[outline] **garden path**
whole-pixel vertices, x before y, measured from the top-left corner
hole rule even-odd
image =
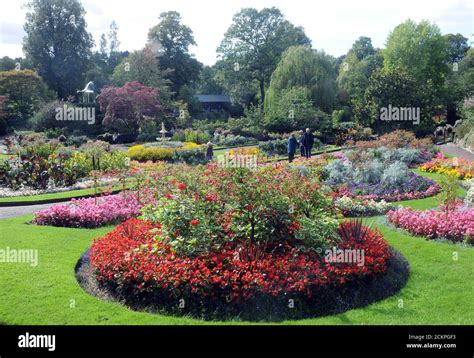
[[[457,157],[465,159],[470,161],[474,161],[474,153],[472,153],[452,143],[446,143],[448,144],[438,145],[438,147],[443,153],[451,155],[455,157]]]
[[[51,204],[29,205],[22,206],[4,207],[0,207],[0,219],[5,219],[12,218],[24,215],[34,214],[39,211],[47,208],[53,205],[57,204],[58,203],[53,203]]]

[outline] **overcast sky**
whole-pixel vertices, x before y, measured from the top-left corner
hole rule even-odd
[[[426,19],[437,24],[443,33],[460,33],[474,41],[473,1],[469,0],[393,0],[389,1],[371,0],[326,0],[322,1],[310,0],[128,0],[81,0],[86,12],[86,21],[97,45],[101,34],[107,31],[112,20],[116,21],[119,27],[119,39],[121,43],[121,50],[135,50],[143,48],[146,42],[148,30],[157,23],[159,14],[165,11],[175,10],[181,13],[184,23],[193,30],[197,46],[191,48],[197,59],[207,65],[213,65],[216,60],[216,50],[232,20],[232,16],[242,8],[247,7],[261,8],[275,6],[281,10],[289,21],[305,29],[307,36],[311,38],[314,48],[323,49],[331,55],[338,56],[345,54],[355,40],[360,36],[369,36],[376,47],[384,47],[387,36],[394,27],[408,18],[417,21]],[[24,35],[23,26],[26,10],[23,6],[27,1],[23,0],[2,0],[0,15],[0,57],[6,56],[15,57],[22,56],[22,39]]]

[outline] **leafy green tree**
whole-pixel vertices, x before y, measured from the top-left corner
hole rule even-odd
[[[0,93],[8,98],[7,105],[10,116],[9,125],[20,126],[25,124],[27,119],[31,117],[36,110],[38,110],[42,102],[55,96],[49,89],[38,74],[30,70],[13,70],[0,72]]]
[[[270,110],[273,105],[279,101],[280,93],[295,87],[302,87],[308,89],[310,98],[314,106],[328,112],[332,111],[334,105],[336,93],[336,80],[337,72],[335,59],[321,51],[314,50],[306,46],[294,46],[286,50],[272,75],[265,102],[265,111]]]
[[[450,70],[448,63],[449,56],[447,39],[443,37],[439,28],[435,24],[431,24],[427,21],[422,21],[418,24],[411,20],[407,20],[395,28],[388,37],[385,50],[383,51],[384,59],[384,66],[388,71],[398,66],[404,68],[407,73],[414,78],[418,87],[423,87],[431,83],[435,97],[440,98],[446,89],[445,82]]]
[[[327,114],[313,107],[311,96],[311,91],[305,87],[291,87],[280,92],[278,97],[273,103],[266,113],[263,125],[265,130],[279,132],[287,132],[308,127],[314,130],[318,130],[325,126],[330,122]]]
[[[449,52],[448,63],[452,64],[460,62],[466,54],[469,48],[468,39],[461,34],[460,33],[456,34],[450,34],[452,33],[444,35],[444,37],[447,41],[448,45],[448,54]]]
[[[171,82],[171,89],[175,94],[179,94],[179,89],[184,85],[190,84],[198,80],[202,64],[189,54],[189,46],[196,45],[192,30],[187,26],[181,23],[181,15],[175,11],[160,13],[159,22],[157,25],[150,29],[148,36],[149,42],[152,47],[160,58],[159,64],[162,70],[168,70],[167,77]]]
[[[125,85],[127,82],[137,81],[145,86],[159,88],[162,101],[166,102],[170,98],[169,81],[163,78],[170,71],[163,72],[160,68],[159,60],[157,58],[149,47],[145,47],[143,50],[135,51],[121,61],[119,65],[115,69],[112,75],[112,81],[115,85],[120,87]]]
[[[364,59],[370,56],[375,55],[375,49],[374,49],[370,38],[368,37],[360,36],[354,43],[349,51],[349,55],[354,55],[359,61]]]
[[[224,69],[218,78],[227,91],[237,84],[243,87],[239,92],[247,94],[253,90],[257,84],[261,103],[263,107],[266,88],[269,84],[271,75],[279,62],[284,51],[291,46],[302,45],[310,45],[311,41],[305,34],[303,29],[295,26],[285,19],[281,11],[274,7],[265,8],[260,11],[252,8],[246,8],[234,15],[233,22],[227,31],[217,51],[222,60],[221,65]]]
[[[0,71],[20,70],[33,69],[32,64],[24,58],[18,57],[14,59],[7,56],[2,57],[4,58],[0,58]]]
[[[30,10],[26,16],[26,21],[24,28],[26,35],[24,39],[23,48],[26,55],[40,75],[49,86],[57,92],[59,97],[63,98],[76,93],[77,89],[83,89],[85,74],[90,64],[91,50],[93,43],[92,36],[86,31],[85,12],[79,0],[31,0],[26,7]]]
[[[364,119],[361,124],[365,126],[371,126],[376,128],[378,132],[399,128],[418,131],[422,132],[426,128],[431,128],[432,124],[432,117],[437,109],[433,107],[433,100],[432,95],[433,91],[432,87],[418,88],[416,79],[403,68],[399,67],[395,67],[388,70],[378,69],[371,75],[368,86],[365,92],[365,103],[362,108],[356,108],[360,115]],[[391,104],[392,107],[411,107],[420,108],[420,124],[416,125],[412,122],[397,121],[383,122],[380,119],[381,111],[382,107],[388,108]],[[432,129],[427,129],[430,133]]]
[[[197,88],[197,92],[201,94],[212,94],[221,95],[225,93],[224,88],[218,84],[215,78],[216,74],[216,67],[204,66],[201,71],[200,76],[199,82]]]
[[[473,96],[474,94],[474,52],[472,48],[469,48],[466,53],[462,58],[459,63],[453,63],[453,69],[447,79],[447,88],[448,88],[446,96],[447,116],[448,122],[452,124],[462,115],[462,108],[465,100]]]
[[[383,66],[383,58],[380,53],[380,51],[373,48],[370,38],[364,37],[360,37],[353,45],[339,66],[339,72],[337,80],[338,92],[338,97],[343,99],[342,104],[348,104],[356,122],[363,122],[363,118],[361,118],[360,112],[354,109],[363,109],[365,105],[365,91],[369,83],[369,79],[374,70]]]

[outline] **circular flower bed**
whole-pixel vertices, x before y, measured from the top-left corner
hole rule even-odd
[[[379,231],[367,228],[359,221],[348,221],[340,223],[331,199],[317,181],[308,177],[303,177],[289,166],[274,165],[255,170],[218,168],[215,164],[202,168],[187,168],[192,175],[176,174],[179,180],[171,179],[168,171],[154,183],[165,195],[156,202],[144,208],[140,219],[130,219],[102,238],[94,241],[90,251],[90,276],[82,281],[97,282],[98,287],[112,297],[134,308],[177,314],[188,314],[206,319],[241,318],[251,320],[276,320],[286,318],[299,318],[338,312],[369,303],[392,294],[402,287],[407,277],[407,264],[387,245]]]
[[[89,287],[92,281],[98,280],[98,287],[112,298],[125,303],[132,308],[180,315],[187,314],[206,319],[242,318],[248,320],[276,320],[286,318],[299,318],[330,314],[365,305],[393,294],[404,285],[408,275],[408,267],[406,261],[388,246],[378,231],[367,230],[364,243],[354,237],[354,224],[350,222],[343,223],[339,230],[343,241],[331,251],[336,253],[334,263],[327,259],[328,255],[319,255],[311,251],[301,252],[287,244],[272,248],[272,252],[260,252],[256,246],[229,245],[219,251],[195,257],[179,256],[168,247],[157,246],[153,231],[160,228],[138,219],[131,219],[94,243],[90,251],[90,269],[94,274],[87,278]],[[364,263],[337,262],[337,251],[347,249],[364,250]],[[157,255],[161,248],[165,253]]]

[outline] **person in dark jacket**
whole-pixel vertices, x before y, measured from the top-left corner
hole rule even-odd
[[[303,143],[305,151],[305,157],[307,158],[311,158],[311,153],[312,147],[314,144],[314,135],[311,133],[309,128],[306,128],[306,131],[304,135]]]
[[[206,158],[208,161],[212,161],[213,159],[213,146],[211,142],[209,142],[207,143],[206,154]]]
[[[294,134],[291,134],[288,140],[288,152],[289,162],[291,163],[294,159],[296,150],[298,143],[298,142],[296,139]]]
[[[304,143],[304,138],[305,134],[304,130],[301,130],[300,135],[300,137],[299,141],[301,157],[305,157],[305,151],[303,141]]]

